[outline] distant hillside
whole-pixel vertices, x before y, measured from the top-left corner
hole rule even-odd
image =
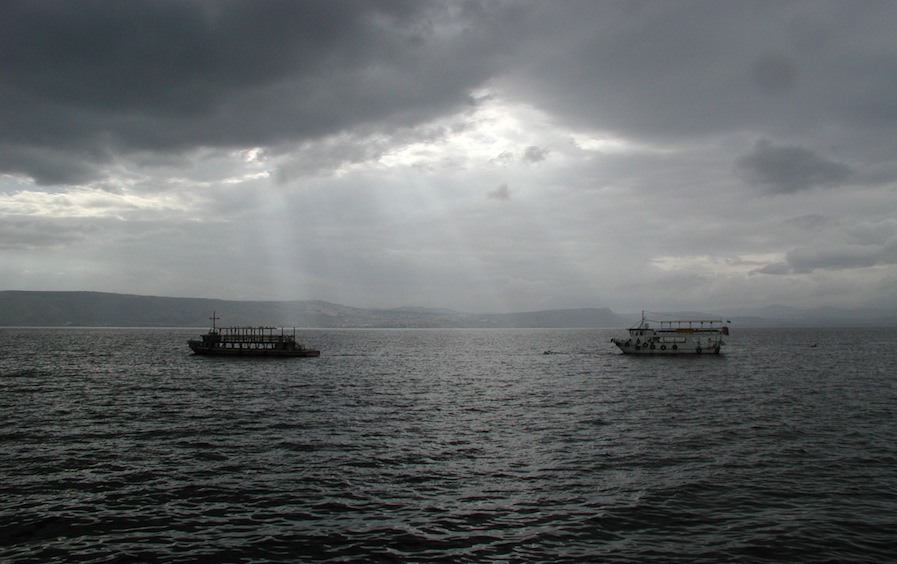
[[[320,301],[235,301],[208,299],[162,297],[89,292],[0,291],[0,326],[169,327],[208,327],[213,310],[217,312],[219,325],[270,326],[329,328],[467,328],[490,327],[519,328],[596,327],[619,327],[624,324],[610,309],[577,309],[507,314],[466,314],[443,309],[419,308],[373,309],[357,308]]]
[[[0,293],[0,325],[11,326],[170,326],[191,325],[197,323],[199,311],[211,312],[215,305],[215,300],[199,300],[89,292],[61,292],[5,291]]]
[[[213,310],[217,312],[220,325],[265,326],[319,328],[620,328],[632,326],[639,320],[639,314],[617,314],[607,308],[584,308],[500,314],[472,314],[425,307],[406,307],[390,309],[371,309],[351,307],[320,301],[235,301],[208,299],[162,297],[90,292],[0,291],[0,326],[147,327],[208,327]],[[897,311],[886,309],[857,309],[821,308],[805,310],[776,305],[755,309],[740,309],[710,314],[682,313],[685,317],[723,317],[732,321],[733,329],[752,327],[897,326]]]

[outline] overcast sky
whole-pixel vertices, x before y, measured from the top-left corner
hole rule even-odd
[[[361,307],[432,306],[471,312],[502,312],[607,306],[617,311],[721,310],[778,303],[797,307],[897,305],[897,2],[677,1],[320,1],[5,1],[0,4],[0,289],[77,290],[248,300],[324,300]]]

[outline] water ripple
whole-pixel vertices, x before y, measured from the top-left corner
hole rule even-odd
[[[22,562],[198,561],[616,561],[882,561],[891,559],[897,503],[897,426],[893,415],[897,389],[890,371],[897,359],[894,330],[744,331],[732,336],[728,355],[695,359],[634,359],[612,353],[607,331],[315,331],[304,339],[325,351],[321,358],[272,361],[202,359],[185,353],[183,330],[4,330],[0,344],[0,476],[0,560]],[[34,358],[39,347],[57,353]]]

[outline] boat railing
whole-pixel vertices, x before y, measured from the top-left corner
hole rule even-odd
[[[710,319],[703,319],[699,318],[691,319],[675,319],[667,320],[650,318],[645,314],[648,312],[642,312],[642,318],[638,325],[633,328],[639,329],[652,329],[651,324],[658,324],[659,327],[654,330],[667,332],[671,331],[676,332],[699,332],[706,331],[717,332],[721,330],[724,325],[722,318]]]
[[[661,330],[668,330],[679,331],[683,330],[692,331],[697,331],[706,330],[717,331],[721,328],[722,320],[673,320],[671,321],[659,321]]]
[[[295,340],[295,329],[293,329],[292,334],[288,334],[285,329],[273,327],[230,327],[224,328],[218,327],[217,332],[218,336],[221,341],[232,342],[245,342],[249,343],[258,342],[289,342]]]

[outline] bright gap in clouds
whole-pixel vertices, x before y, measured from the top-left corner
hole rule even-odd
[[[608,282],[621,283],[635,258],[628,256],[614,273],[606,267],[619,259],[611,248],[620,220],[612,209],[620,204],[608,192],[630,190],[607,170],[594,177],[594,164],[609,156],[664,153],[661,149],[638,145],[605,133],[588,134],[563,128],[535,108],[480,91],[474,105],[461,113],[387,136],[344,133],[297,147],[273,149],[252,148],[231,153],[218,187],[206,189],[203,181],[205,206],[249,237],[265,241],[265,247],[254,253],[239,245],[231,251],[253,266],[254,277],[243,276],[238,288],[220,288],[219,293],[244,297],[264,284],[264,299],[318,298],[343,303],[381,307],[424,304],[473,311],[513,311],[605,304]],[[232,209],[236,201],[249,208],[240,215]]]
[[[367,256],[344,249],[343,266],[357,271],[339,276],[363,283],[366,277],[402,290],[382,299],[381,305],[430,304],[472,310],[506,311],[550,307],[566,287],[586,286],[590,295],[576,294],[564,305],[595,304],[601,299],[590,280],[588,260],[580,247],[586,244],[559,222],[556,200],[570,197],[570,187],[557,184],[541,171],[562,169],[597,152],[621,152],[634,149],[631,144],[607,136],[592,138],[556,127],[546,115],[531,107],[480,93],[477,106],[466,112],[420,127],[424,138],[403,132],[412,140],[394,145],[380,136],[366,141],[381,147],[372,159],[342,160],[329,177],[312,168],[306,177],[295,163],[306,162],[321,147],[306,145],[281,158],[281,165],[289,170],[287,187],[313,196],[318,205],[337,207],[341,204],[320,202],[350,192],[370,202],[367,214],[354,215],[355,222],[338,227],[345,235],[337,246],[349,244],[370,250]],[[326,139],[334,153],[356,155],[365,153]],[[367,140],[342,137],[341,142],[362,144]],[[371,255],[379,257],[381,265],[371,265]],[[330,247],[329,254],[342,252],[339,248]],[[525,298],[510,301],[513,294]],[[328,219],[313,220],[312,226]],[[394,272],[383,272],[387,264]],[[461,299],[461,292],[473,296]]]
[[[434,140],[403,144],[381,156],[376,162],[385,167],[421,167],[432,170],[438,167],[457,168],[504,168],[527,163],[534,164],[550,158],[554,161],[568,159],[575,152],[580,158],[584,152],[617,153],[644,151],[649,149],[608,133],[592,134],[564,129],[554,123],[549,115],[530,105],[506,100],[483,90],[472,95],[476,103],[474,109],[427,125],[421,129],[443,130],[445,134]]]
[[[35,218],[117,218],[122,220],[132,218],[145,218],[150,215],[169,214],[182,214],[193,209],[190,199],[174,193],[140,193],[129,188],[119,187],[112,191],[105,187],[100,188],[89,185],[62,191],[43,191],[31,190],[14,192],[10,194],[0,194],[0,204],[7,215]]]
[[[517,157],[524,153],[527,147],[535,145],[549,127],[547,116],[529,106],[505,102],[487,93],[482,93],[474,96],[478,100],[475,109],[431,124],[427,127],[445,132],[439,139],[422,142],[412,142],[398,147],[381,157],[377,162],[387,168],[406,168],[423,167],[429,170],[437,168],[458,169],[508,166]]]

